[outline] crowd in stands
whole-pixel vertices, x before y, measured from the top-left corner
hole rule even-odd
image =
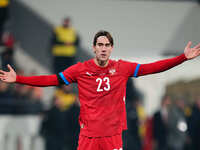
[[[44,108],[41,97],[42,95],[42,89],[38,87],[34,87],[21,85],[17,84],[13,85],[10,85],[6,83],[2,82],[0,82],[0,114],[8,114],[15,115],[19,114],[23,115],[30,114],[38,114],[42,112]]]
[[[126,98],[128,131],[124,132],[124,147],[128,150],[200,150],[200,97],[198,97],[192,106],[187,104],[185,100],[180,98],[173,101],[171,100],[170,96],[165,95],[161,100],[161,104],[159,110],[155,112],[152,116],[147,116],[144,109],[142,100],[143,98],[142,94],[136,88],[132,79],[129,79],[127,85],[127,94]],[[77,96],[73,91],[73,87],[69,86],[62,86],[55,89],[50,108],[45,109],[42,99],[43,95],[43,90],[39,87],[34,87],[25,85],[15,84],[11,85],[0,81],[0,115],[6,114],[19,115],[33,114],[42,116],[42,121],[40,130],[40,134],[45,140],[45,144],[46,150],[76,150],[79,131],[78,119],[79,111],[79,104]],[[61,71],[75,63],[77,52],[76,47],[79,43],[79,38],[74,28],[71,27],[70,17],[66,17],[63,22],[63,25],[55,28],[52,33],[52,37],[50,37],[51,49],[51,53],[53,57],[53,72],[57,73]],[[24,75],[24,71],[17,66],[14,58],[15,44],[15,40],[11,32],[3,32],[3,27],[7,17],[9,1],[7,0],[2,0],[0,3],[0,34],[1,40],[0,42],[2,51],[1,52],[1,68],[6,71],[8,63],[16,68],[19,75]],[[31,75],[35,74],[35,71],[31,71]]]
[[[131,141],[134,148],[139,150],[199,150],[200,148],[199,140],[200,136],[200,99],[198,96],[194,104],[189,104],[184,98],[180,98],[172,99],[170,96],[166,95],[161,99],[161,105],[159,109],[151,116],[146,116],[145,125],[139,121],[138,122],[139,118],[143,118],[139,115],[140,113],[137,105],[136,110],[132,109],[127,112],[128,120],[128,125],[130,124],[129,122],[134,120],[134,125],[129,126],[128,131],[132,131],[135,129],[135,133],[137,133],[135,137],[140,137],[136,139],[132,137],[131,139],[136,141]],[[143,128],[143,132],[142,135],[139,128]],[[130,115],[135,118],[130,119]],[[126,147],[128,148],[131,144]]]
[[[9,7],[10,1],[8,0],[1,0],[0,3],[0,46],[2,43],[2,39],[1,41],[4,32],[5,26],[6,23],[9,17]]]
[[[55,94],[52,100],[52,104],[51,108],[44,112],[43,117],[43,121],[42,121],[40,133],[45,140],[45,144],[46,150],[56,150],[54,149],[61,150],[66,149],[72,150],[76,150],[79,131],[78,117],[79,115],[79,102],[76,95],[72,91],[72,87],[71,85],[69,86],[63,86],[55,91]]]
[[[51,150],[76,149],[77,145],[79,130],[78,118],[79,112],[79,104],[77,95],[73,91],[73,87],[69,86],[60,86],[55,89],[53,99],[48,101],[52,101],[49,107],[45,107],[43,100],[43,89],[40,87],[34,87],[25,85],[17,84],[8,84],[4,82],[0,82],[0,115],[36,115],[42,117],[39,134],[44,139],[45,143],[45,150]],[[51,52],[53,59],[52,64],[53,68],[52,72],[57,73],[72,65],[76,63],[77,48],[76,48],[79,44],[79,39],[78,35],[75,30],[71,25],[71,19],[68,17],[63,19],[63,24],[52,29],[52,35],[49,39],[49,44],[51,48]],[[15,68],[17,74],[22,75],[33,75],[37,72],[34,70],[27,74],[24,69],[19,67],[17,64],[18,63],[15,59],[15,52],[17,49],[15,46],[16,40],[14,36],[10,30],[5,28],[6,23],[9,19],[8,15],[9,13],[9,8],[10,0],[2,0],[0,4],[0,65],[2,70],[7,70],[7,64],[9,64]]]
[[[53,29],[51,38],[50,43],[50,49],[53,60],[53,71],[54,73],[58,73],[62,71],[72,65],[76,63],[77,47],[78,47],[80,43],[80,39],[76,31],[72,26],[71,23],[71,19],[68,17],[63,19],[62,25],[56,26],[55,29]]]

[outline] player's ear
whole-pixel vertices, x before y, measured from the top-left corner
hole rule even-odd
[[[93,51],[96,55],[96,48],[93,44],[92,49],[93,47]]]
[[[112,53],[113,49],[113,45],[110,47],[112,47],[111,50]]]
[[[110,52],[111,54],[113,50],[113,46],[111,46]]]

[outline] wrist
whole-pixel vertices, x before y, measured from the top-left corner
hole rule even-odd
[[[186,53],[181,54],[180,56],[184,61],[188,60],[188,59],[185,54]]]
[[[21,79],[19,75],[16,75],[16,79],[15,82],[18,83]]]

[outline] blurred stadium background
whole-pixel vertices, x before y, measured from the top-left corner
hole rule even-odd
[[[192,0],[100,0],[102,1],[94,0],[41,0],[10,0],[10,18],[6,25],[6,29],[12,32],[16,40],[15,59],[19,66],[26,72],[30,73],[33,69],[39,74],[51,74],[51,58],[49,54],[49,38],[53,27],[59,24],[66,16],[70,16],[73,25],[76,29],[81,39],[81,44],[78,51],[78,60],[83,61],[93,56],[91,47],[94,34],[98,31],[102,29],[110,31],[114,38],[114,50],[112,56],[113,59],[125,59],[130,61],[134,61],[142,63],[146,63],[177,55],[182,53],[188,41],[192,41],[196,45],[200,40],[200,32],[199,28],[200,20],[200,6],[198,1]],[[200,72],[199,69],[199,57],[195,60],[191,61],[163,73],[141,77],[133,80],[134,85],[142,95],[144,110],[149,117],[159,108],[161,97],[167,92],[174,97],[179,96],[185,97],[192,102],[198,94],[200,89],[198,85],[200,84],[199,79]],[[41,119],[41,115],[24,115],[0,114],[0,150],[44,150],[43,139],[38,135]],[[42,99],[46,108],[48,108],[55,89],[51,87],[44,89],[44,93]],[[20,138],[22,140],[15,140]]]

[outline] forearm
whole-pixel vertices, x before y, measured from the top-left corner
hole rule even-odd
[[[42,87],[53,86],[57,86],[59,84],[58,79],[56,74],[52,75],[48,75],[36,76],[28,76],[30,77],[26,76],[28,77],[24,76],[21,76],[17,75],[16,79],[16,83],[17,83],[33,86],[38,86]]]
[[[165,71],[170,69],[171,68],[180,64],[187,60],[187,59],[184,54],[171,58],[162,60],[152,63],[146,64],[141,64],[139,69],[138,76],[140,76],[144,75],[157,73]]]

